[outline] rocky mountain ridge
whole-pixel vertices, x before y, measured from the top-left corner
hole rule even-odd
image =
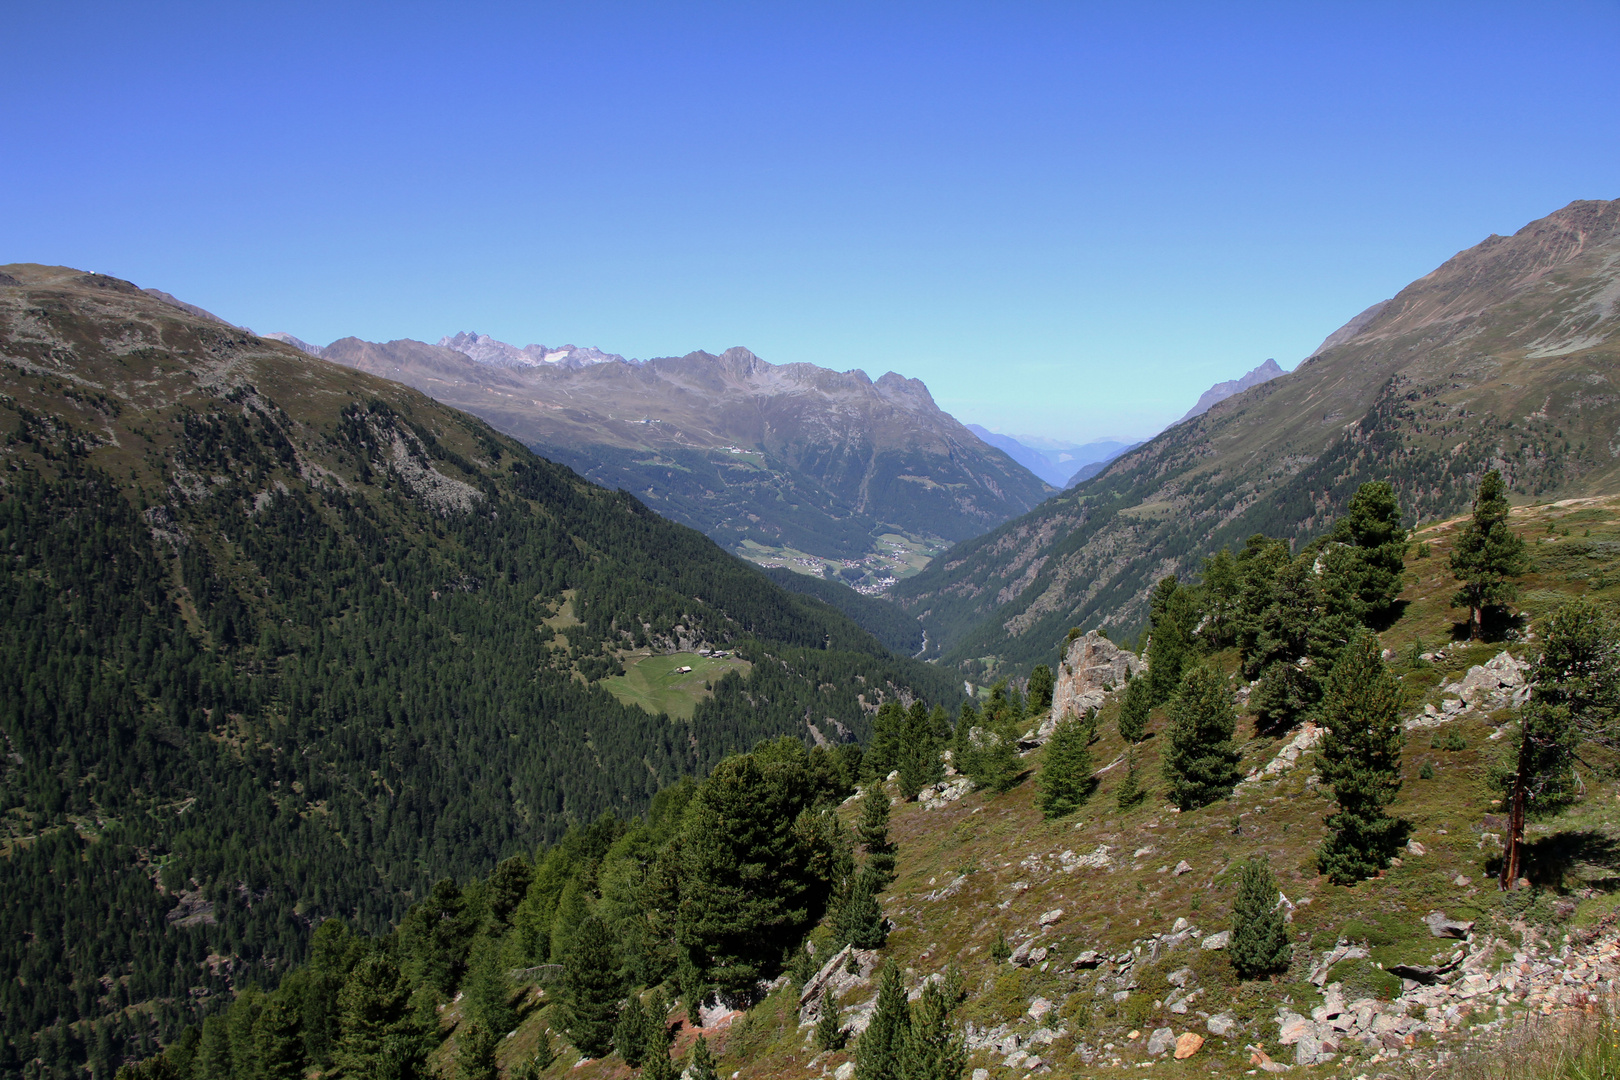
[[[1180,422],[1184,422],[1207,411],[1215,404],[1282,375],[1283,371],[1273,358],[1268,358],[1265,362],[1237,379],[1216,383],[1202,394],[1191,410],[1182,417]]]
[[[1368,478],[1389,479],[1411,518],[1429,521],[1462,510],[1485,470],[1499,468],[1519,501],[1606,493],[1620,489],[1620,335],[1620,202],[1577,201],[1507,237],[1494,236],[1461,253],[1327,339],[1333,343],[1294,370],[1216,405],[1115,460],[1102,474],[1002,527],[957,547],[894,590],[897,599],[923,620],[931,655],[960,666],[969,677],[1053,660],[1050,644],[1075,624],[1131,634],[1144,624],[1147,589],[1164,574],[1196,575],[1204,556],[1258,532],[1293,538],[1309,537],[1343,508],[1357,484]]]
[[[346,337],[319,350],[324,358],[410,385],[477,416],[603,486],[623,488],[666,517],[700,529],[728,548],[760,562],[818,571],[863,566],[865,580],[893,579],[914,571],[914,564],[893,562],[890,533],[940,545],[978,534],[1035,505],[1053,490],[1001,451],[986,445],[936,405],[924,383],[889,371],[874,381],[861,369],[839,372],[805,363],[774,365],[743,348],[634,362],[584,349],[554,363],[468,334],[433,345],[408,339],[379,343]]]

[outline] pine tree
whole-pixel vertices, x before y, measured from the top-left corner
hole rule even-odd
[[[1116,804],[1121,811],[1128,811],[1141,803],[1148,796],[1141,784],[1135,749],[1133,746],[1127,750],[1127,770],[1116,793]]]
[[[815,1030],[816,1044],[819,1050],[828,1051],[842,1049],[847,1038],[847,1031],[840,1022],[839,1007],[829,988],[824,985],[819,1006],[819,1014]]]
[[[1506,495],[1506,486],[1498,470],[1490,470],[1482,480],[1475,499],[1473,517],[1459,534],[1449,561],[1450,568],[1461,586],[1451,602],[1469,611],[1470,637],[1477,640],[1482,634],[1486,610],[1504,607],[1517,599],[1516,579],[1528,571],[1529,563],[1524,541],[1508,527],[1509,504]]]
[[[1278,907],[1279,889],[1268,863],[1262,856],[1254,856],[1241,866],[1238,895],[1234,903],[1230,958],[1240,977],[1250,979],[1287,970],[1291,955],[1286,924]]]
[[[638,994],[632,992],[621,1011],[614,1029],[613,1045],[623,1059],[632,1069],[641,1067],[646,1053],[647,1017]]]
[[[1335,658],[1359,625],[1354,614],[1355,602],[1344,576],[1351,558],[1350,549],[1340,546],[1319,554],[1308,550],[1281,568],[1272,581],[1272,600],[1259,619],[1259,628],[1248,663],[1261,675],[1250,701],[1260,729],[1277,733],[1315,715]]]
[[[1523,873],[1525,821],[1530,817],[1552,815],[1574,800],[1574,764],[1576,749],[1582,737],[1613,745],[1615,716],[1620,715],[1620,620],[1584,596],[1561,606],[1542,628],[1543,651],[1531,667],[1532,700],[1520,713],[1520,742],[1513,770],[1504,777],[1509,815],[1508,835],[1499,886],[1511,889]]]
[[[886,779],[889,773],[897,769],[903,747],[906,712],[897,701],[889,700],[881,705],[873,719],[872,734],[863,757],[862,770],[868,775],[880,783]]]
[[[500,957],[500,948],[495,939],[482,934],[474,941],[470,954],[467,973],[461,985],[463,997],[463,1015],[479,1020],[491,1032],[500,1037],[516,1027],[516,1016],[510,1005],[510,984]]]
[[[585,917],[573,934],[569,949],[564,958],[560,990],[566,1018],[565,1029],[573,1045],[588,1058],[601,1058],[609,1052],[623,988],[618,973],[618,962],[612,934],[600,918],[593,914]]]
[[[953,971],[943,980],[926,984],[911,1014],[909,1030],[903,1047],[898,1075],[901,1080],[960,1080],[967,1068],[968,1054],[964,1040],[951,1022],[951,1013],[960,999],[960,977]]]
[[[1145,735],[1152,703],[1150,688],[1147,679],[1133,678],[1127,682],[1120,704],[1118,719],[1118,732],[1123,739],[1132,744],[1140,743]]]
[[[1370,630],[1357,633],[1334,666],[1322,714],[1327,731],[1318,752],[1318,770],[1333,793],[1338,810],[1326,819],[1333,833],[1318,851],[1319,868],[1337,884],[1348,884],[1370,877],[1385,867],[1404,839],[1408,824],[1385,814],[1384,809],[1394,800],[1401,786],[1400,767],[1404,733],[1399,718],[1402,696],[1401,687],[1382,662],[1379,639]]]
[[[201,1037],[195,1060],[194,1073],[198,1080],[212,1080],[216,1078],[228,1078],[232,1075],[229,1031],[224,1017],[218,1014],[205,1018],[201,1028]]]
[[[1163,773],[1170,799],[1184,812],[1229,797],[1240,776],[1236,767],[1239,756],[1233,741],[1236,719],[1231,694],[1224,678],[1208,667],[1200,665],[1189,670],[1169,708],[1168,742],[1163,758]]]
[[[296,1004],[288,1001],[283,993],[279,991],[269,997],[255,1022],[255,1038],[261,1076],[266,1080],[301,1080],[309,1063],[305,1048],[300,1014]]]
[[[879,887],[872,874],[864,869],[856,875],[850,897],[838,911],[835,932],[838,937],[859,949],[880,949],[888,937],[886,921],[877,898]]]
[[[386,955],[374,954],[355,963],[338,997],[340,1035],[334,1056],[340,1073],[347,1077],[413,1077],[421,1075],[426,1056],[419,1019],[412,1008],[410,984]]]
[[[700,1035],[692,1046],[687,1067],[683,1074],[686,1080],[718,1080],[715,1061],[709,1049],[706,1037]]]
[[[902,1080],[901,1067],[904,1050],[909,1034],[911,1017],[902,975],[891,958],[885,965],[881,977],[875,1010],[867,1028],[857,1041],[855,1052],[855,1080]]]
[[[1392,485],[1386,481],[1368,481],[1360,486],[1348,505],[1346,514],[1337,521],[1330,538],[1353,546],[1356,554],[1352,586],[1358,601],[1358,616],[1363,622],[1381,623],[1390,617],[1403,586],[1405,554],[1409,545],[1407,531],[1401,523],[1401,510]]]
[[[1192,631],[1196,621],[1197,612],[1190,591],[1180,586],[1175,575],[1162,578],[1157,584],[1150,599],[1150,642],[1148,650],[1149,668],[1147,678],[1153,704],[1165,703],[1176,693],[1186,667],[1196,661],[1196,649]]]
[[[496,1049],[501,1038],[481,1021],[475,1019],[466,1025],[458,1035],[456,1053],[456,1080],[498,1080],[498,1072],[496,1064]]]
[[[1070,713],[1059,721],[1044,749],[1037,804],[1044,817],[1049,820],[1073,813],[1088,799],[1094,786],[1088,729]]]
[[[1038,715],[1046,712],[1051,708],[1055,683],[1052,669],[1047,664],[1038,664],[1032,670],[1027,684],[1029,708],[1031,715]]]

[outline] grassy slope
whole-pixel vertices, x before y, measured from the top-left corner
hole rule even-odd
[[[654,715],[663,714],[680,719],[690,718],[699,700],[712,696],[709,684],[733,669],[745,676],[753,667],[749,662],[730,658],[719,659],[700,656],[696,653],[652,654],[642,652],[626,654],[620,658],[626,669],[624,676],[614,676],[601,680],[601,685],[623,703],[637,706]],[[690,672],[679,673],[676,668],[690,666]]]
[[[1194,1009],[1235,1012],[1246,1024],[1226,1039],[1209,1036],[1204,1050],[1186,1063],[1160,1059],[1153,1068],[1157,1076],[1237,1075],[1251,1069],[1244,1045],[1259,1041],[1276,1054],[1275,1006],[1288,997],[1304,1012],[1320,1001],[1300,966],[1274,983],[1214,986],[1231,974],[1222,954],[1181,951],[1141,974],[1141,989],[1119,1010],[1057,964],[1046,972],[993,962],[988,949],[1002,932],[1014,943],[1036,929],[1040,913],[1061,907],[1066,913],[1046,939],[1065,960],[1088,948],[1115,953],[1186,915],[1206,933],[1228,928],[1237,862],[1261,851],[1269,857],[1284,893],[1299,905],[1291,933],[1319,955],[1352,919],[1392,936],[1373,956],[1383,962],[1424,961],[1442,946],[1417,920],[1436,907],[1505,936],[1512,918],[1486,869],[1500,847],[1480,837],[1486,816],[1497,811],[1484,774],[1504,743],[1484,717],[1472,713],[1442,728],[1411,731],[1404,759],[1404,786],[1393,812],[1408,819],[1427,853],[1353,888],[1335,887],[1316,874],[1313,851],[1323,837],[1328,800],[1308,785],[1309,766],[1240,789],[1234,799],[1179,815],[1154,796],[1129,814],[1117,811],[1113,797],[1122,769],[1107,771],[1090,803],[1073,818],[1047,823],[1034,807],[1039,753],[1028,758],[1031,774],[1005,797],[972,794],[937,811],[906,803],[893,808],[893,833],[900,846],[899,877],[883,903],[898,926],[886,948],[913,981],[953,963],[963,969],[971,995],[958,1018],[984,1027],[1006,1022],[1025,1032],[1039,1025],[1022,1018],[1032,999],[1042,995],[1057,1005],[1071,1034],[1041,1055],[1061,1075],[1109,1075],[1070,1056],[1078,1016],[1086,1013],[1091,1029],[1078,1033],[1094,1046],[1113,1041],[1126,1061],[1145,1060],[1144,1034],[1161,1025],[1208,1034],[1196,1014],[1177,1016],[1149,1007],[1156,980],[1187,961],[1200,966],[1207,995]],[[1524,580],[1523,611],[1539,619],[1569,596],[1589,592],[1620,602],[1620,498],[1518,508],[1512,523],[1533,544],[1538,570]],[[1606,890],[1620,881],[1620,868],[1600,852],[1620,837],[1620,785],[1591,779],[1583,804],[1554,822],[1531,826],[1531,841],[1567,854],[1544,863],[1563,889],[1596,888],[1570,921],[1586,923],[1615,906]],[[720,1037],[722,1076],[795,1077],[828,1073],[849,1054],[817,1055],[796,1019],[796,988],[770,997]],[[1456,523],[1448,521],[1419,533],[1430,553],[1410,559],[1405,614],[1382,638],[1401,657],[1420,639],[1428,649],[1448,642],[1458,613],[1447,605],[1453,585],[1444,564]],[[1501,644],[1455,645],[1433,666],[1393,663],[1408,689],[1408,714],[1439,698],[1437,687],[1501,651]],[[576,1068],[567,1054],[545,1075],[590,1080],[629,1075],[616,1057]],[[1270,762],[1284,740],[1253,737],[1251,717],[1240,718],[1244,770]],[[1108,871],[1059,872],[1055,857],[1066,850],[1085,855],[1106,844],[1116,860]],[[1156,789],[1162,715],[1156,712],[1140,758],[1149,787]],[[1100,768],[1124,752],[1108,707],[1093,755]],[[507,1049],[514,1063],[552,1014],[534,1007]],[[966,886],[949,901],[929,902],[928,892],[965,873]],[[1005,1076],[999,1057],[979,1052],[970,1064]],[[1430,745],[1456,731],[1467,748],[1450,750]],[[873,986],[849,994],[846,1009],[870,998]],[[1545,898],[1526,917],[1550,918]],[[1180,877],[1168,871],[1182,859],[1194,868]],[[1426,762],[1436,771],[1432,781],[1417,778]],[[1236,657],[1224,653],[1215,661],[1233,670]],[[1509,650],[1526,656],[1533,647],[1516,643]]]

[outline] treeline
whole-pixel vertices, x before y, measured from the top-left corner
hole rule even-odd
[[[516,1026],[535,976],[548,986],[545,1028],[587,1058],[616,1052],[650,1078],[670,1077],[669,1000],[678,997],[690,1018],[708,1000],[746,1005],[783,971],[802,984],[821,964],[805,947],[810,930],[826,919],[819,956],[846,944],[881,947],[887,930],[876,897],[894,878],[894,848],[888,837],[888,797],[879,789],[863,800],[861,820],[852,835],[834,811],[854,789],[864,757],[859,747],[813,748],[786,737],[724,760],[701,784],[687,777],[656,795],[644,817],[608,816],[570,830],[554,845],[504,860],[486,877],[461,885],[444,878],[388,932],[369,936],[331,919],[315,933],[310,958],[267,993],[248,987],[222,1012],[183,1032],[160,1054],[119,1071],[120,1080],[295,1080],[312,1067],[341,1077],[422,1077],[442,1039],[439,1008],[460,997],[454,1048],[456,1076],[492,1080],[495,1044]],[[546,1035],[535,1058],[508,1067],[508,1075],[534,1075],[563,1050]]]

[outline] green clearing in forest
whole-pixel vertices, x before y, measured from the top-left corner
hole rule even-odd
[[[601,686],[627,705],[635,705],[654,715],[664,713],[675,718],[688,718],[693,714],[697,701],[710,695],[708,685],[733,669],[745,677],[752,667],[749,662],[733,658],[716,659],[688,653],[650,655],[645,653],[634,653],[621,658],[627,673],[601,680]],[[676,669],[689,665],[691,672],[681,673]]]

